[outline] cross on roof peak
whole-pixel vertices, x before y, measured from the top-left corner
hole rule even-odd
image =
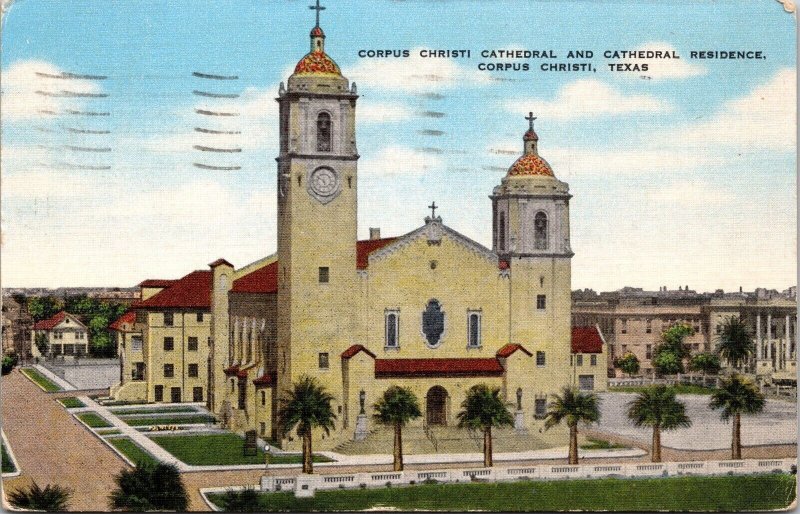
[[[538,118],[532,115],[534,114],[531,112],[529,112],[529,114],[525,119],[529,121],[529,129],[532,130],[533,130],[533,122]]]
[[[316,27],[320,27],[320,13],[321,11],[326,9],[326,7],[320,5],[320,0],[316,0],[316,5],[309,6],[310,9],[316,11]]]
[[[436,207],[435,201],[430,205],[429,204],[428,208],[431,209],[432,213],[431,217],[434,218],[435,218],[435,211],[438,207],[437,205]]]

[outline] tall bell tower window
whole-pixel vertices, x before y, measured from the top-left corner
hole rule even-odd
[[[501,212],[499,215],[498,230],[498,246],[500,251],[505,251],[506,241],[505,233],[506,229],[505,213]]]
[[[326,112],[322,112],[318,115],[317,122],[317,128],[316,149],[320,152],[331,152],[331,116]]]
[[[538,250],[546,250],[548,247],[548,224],[547,215],[543,212],[537,212],[534,218],[534,247]]]

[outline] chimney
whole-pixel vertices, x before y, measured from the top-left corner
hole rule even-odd
[[[372,227],[370,228],[369,229],[369,239],[372,240],[377,240],[381,238],[380,233],[380,228],[376,228]]]
[[[742,293],[743,292],[743,288],[744,287],[740,286],[739,291],[739,293]]]

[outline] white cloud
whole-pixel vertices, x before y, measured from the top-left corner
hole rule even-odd
[[[707,180],[693,179],[684,180],[680,179],[675,179],[667,185],[658,185],[646,191],[642,196],[646,201],[663,206],[677,207],[681,208],[706,210],[710,208],[727,204],[734,204],[740,200],[740,192],[732,190],[718,183],[713,183]]]
[[[530,111],[539,116],[551,119],[566,120],[587,117],[632,115],[637,114],[670,112],[673,108],[669,103],[649,95],[629,95],[599,80],[593,79],[581,79],[567,84],[557,93],[556,97],[549,101],[531,98],[519,98],[506,102],[505,107],[508,111],[519,114],[526,114]]]
[[[704,75],[707,71],[704,67],[687,62],[684,58],[679,59],[649,59],[621,60],[620,63],[639,64],[647,64],[649,69],[645,72],[637,73],[625,73],[624,76],[638,79],[643,76],[647,77],[654,80],[677,79],[682,79],[690,77]],[[668,42],[648,42],[634,49],[637,51],[658,51],[667,52],[671,55],[678,50]]]
[[[410,148],[396,145],[392,145],[382,149],[360,163],[359,168],[364,175],[419,175],[430,171],[442,165],[442,160],[437,156],[427,153],[420,152]]]
[[[48,96],[40,93],[56,94],[66,91],[77,93],[101,93],[99,83],[93,80],[52,78],[61,75],[65,72],[47,61],[35,60],[16,61],[2,72],[2,83],[3,119],[9,121],[35,120],[53,116],[40,111],[61,113],[66,109],[78,109],[86,103],[86,99],[76,98]]]
[[[367,100],[363,100],[357,108],[357,118],[359,122],[368,123],[392,123],[402,121],[410,118],[414,115],[413,111],[403,104],[397,103],[388,103],[374,102]]]
[[[780,70],[765,83],[757,87],[744,96],[728,102],[708,120],[675,129],[660,138],[663,143],[670,143],[678,146],[704,148],[714,145],[719,145],[750,151],[759,149],[792,151],[796,150],[796,70],[786,68]]]
[[[456,59],[423,58],[418,55],[422,47],[411,49],[409,58],[383,59],[374,59],[364,58],[351,68],[343,70],[343,74],[360,87],[365,86],[369,88],[409,92],[417,92],[446,89],[458,86],[485,85],[493,81],[488,73],[461,65]]]

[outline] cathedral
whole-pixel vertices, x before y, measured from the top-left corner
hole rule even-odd
[[[310,49],[278,92],[280,141],[277,162],[277,253],[238,269],[222,258],[210,264],[210,271],[198,271],[153,290],[136,307],[138,320],[152,320],[143,328],[145,361],[121,374],[138,373],[143,385],[122,383],[116,390],[163,402],[166,387],[173,401],[189,401],[185,391],[189,384],[158,376],[163,360],[160,340],[177,356],[175,342],[188,330],[208,330],[207,369],[194,368],[193,401],[203,401],[234,431],[256,430],[261,437],[281,441],[283,449],[297,449],[300,439],[291,435],[281,440],[277,418],[281,395],[304,374],[315,378],[335,397],[336,429],[328,436],[315,434],[322,449],[344,439],[363,437],[371,427],[371,407],[388,387],[399,384],[414,390],[424,415],[414,423],[425,426],[452,425],[468,389],[481,382],[500,389],[516,415],[518,431],[534,427],[544,416],[549,396],[567,384],[601,390],[606,382],[602,337],[595,329],[571,329],[571,259],[568,185],[556,178],[550,164],[540,156],[532,114],[522,138],[521,154],[491,193],[493,248],[487,248],[448,227],[436,213],[435,202],[420,228],[396,237],[381,237],[379,229],[370,229],[369,240],[357,240],[358,177],[357,122],[358,93],[325,50],[325,35],[318,21],[310,34]],[[181,308],[198,314],[177,316],[167,313]],[[583,353],[591,354],[592,368],[583,367]],[[183,361],[175,361],[169,369],[183,369]],[[194,333],[194,350],[203,334]],[[126,360],[141,358],[123,351]],[[179,333],[176,323],[186,323]]]

